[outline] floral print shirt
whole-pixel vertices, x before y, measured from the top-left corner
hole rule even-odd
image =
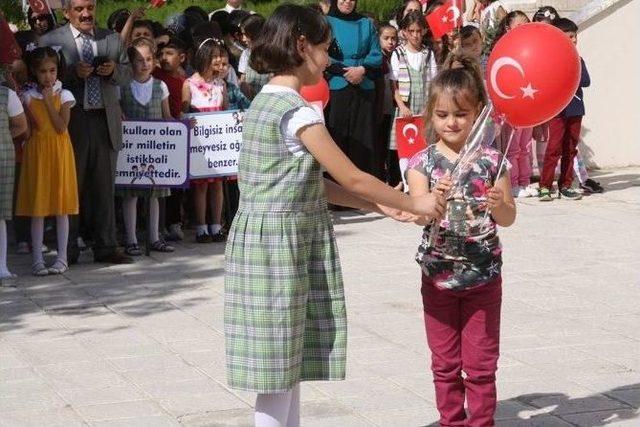
[[[225,92],[225,83],[221,78],[216,78],[210,81],[206,81],[197,73],[187,79],[191,94],[191,109],[195,112],[204,112],[221,111],[224,104]]]
[[[416,258],[426,276],[430,277],[437,287],[454,290],[462,290],[488,283],[500,276],[502,263],[502,251],[495,222],[489,214],[485,221],[486,201],[486,194],[489,188],[493,186],[497,179],[497,174],[504,156],[496,149],[486,146],[468,172],[462,176],[459,183],[454,183],[453,196],[448,200],[446,214],[440,223],[440,229],[433,246],[428,245],[432,225],[427,225],[424,229],[422,239]],[[430,188],[434,188],[438,180],[454,168],[454,163],[439,151],[435,143],[413,157],[409,163],[409,168],[426,176],[429,180]],[[508,173],[509,163],[500,174],[503,176]]]

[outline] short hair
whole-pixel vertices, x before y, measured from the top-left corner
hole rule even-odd
[[[219,10],[212,13],[210,17],[210,22],[217,22],[225,36],[231,32],[230,25],[231,27],[230,20],[230,14],[225,10]]]
[[[158,51],[159,53],[162,49],[169,48],[175,49],[181,53],[186,53],[187,49],[187,47],[185,43],[180,39],[176,37],[170,37],[168,42],[158,45]]]
[[[242,21],[240,25],[241,30],[253,41],[253,40],[257,39],[263,28],[264,24],[266,21],[264,17],[258,14],[254,14],[249,16]]]
[[[154,57],[156,53],[156,45],[154,40],[144,37],[140,37],[133,40],[127,50],[128,58],[132,64],[138,53],[137,50],[138,47],[144,47],[144,46],[148,47]]]
[[[267,74],[271,73],[278,74],[291,70],[303,64],[304,60],[297,51],[298,40],[303,36],[311,45],[318,45],[329,41],[331,37],[331,27],[323,14],[311,8],[292,4],[284,4],[277,7],[265,23],[261,34],[254,43],[250,59],[250,67],[260,74]]]
[[[146,28],[151,32],[149,33],[154,34],[154,30],[153,25],[151,21],[146,19],[144,20],[137,20],[133,22],[132,26],[132,30],[136,28]]]
[[[415,11],[410,11],[398,24],[400,29],[406,29],[410,26],[416,24],[422,29],[425,30],[427,29],[427,25],[424,16],[421,12]]]
[[[63,9],[67,10],[71,9],[72,5],[74,0],[61,0],[62,2]],[[91,2],[95,5],[97,5],[97,0],[91,0]]]
[[[383,23],[383,24],[377,26],[378,35],[381,35],[384,30],[391,29],[397,32],[397,28],[388,23]]]
[[[571,20],[567,18],[558,18],[552,22],[552,25],[564,32],[572,32],[577,33],[578,31],[578,27],[576,23]]]
[[[110,14],[107,20],[107,27],[111,30],[120,33],[125,25],[127,20],[130,15],[130,11],[125,8],[121,8],[116,10]]]
[[[32,81],[37,82],[35,74],[35,70],[44,60],[51,59],[56,63],[57,69],[57,79],[62,81],[64,78],[64,72],[66,67],[64,55],[62,54],[61,50],[57,51],[51,47],[47,46],[42,47],[38,47],[30,51],[27,51],[24,57],[25,63],[26,63],[29,77]]]
[[[475,34],[481,35],[479,28],[474,25],[464,25],[460,30],[460,37],[463,41],[471,37]]]

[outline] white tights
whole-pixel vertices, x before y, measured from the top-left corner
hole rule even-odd
[[[0,278],[12,277],[7,265],[7,246],[8,240],[6,224],[6,220],[0,220]]]
[[[31,217],[32,256],[34,264],[39,263],[44,263],[42,251],[44,232],[44,217]],[[66,266],[67,262],[67,250],[69,234],[69,221],[67,215],[56,216],[57,251],[57,260],[62,261]]]
[[[127,238],[127,244],[137,244],[136,229],[137,202],[138,198],[136,197],[125,197],[123,200],[123,210],[124,222]],[[159,240],[159,203],[157,197],[152,197],[150,201],[149,220],[149,241],[153,243]]]
[[[298,383],[294,388],[284,393],[264,394],[258,394],[255,406],[255,414],[254,418],[256,427],[300,427],[300,386]]]

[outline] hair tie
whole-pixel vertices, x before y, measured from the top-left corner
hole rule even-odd
[[[25,46],[25,50],[26,52],[30,52],[34,51],[37,47],[37,46],[34,42],[30,42]]]

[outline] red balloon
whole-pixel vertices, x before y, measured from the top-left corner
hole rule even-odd
[[[546,122],[562,111],[572,99],[579,85],[581,68],[580,59],[576,49],[566,34],[551,25],[543,23],[527,23],[510,30],[497,42],[489,57],[486,69],[486,78],[489,96],[498,112],[504,114],[508,123],[515,127],[530,127]]]
[[[327,81],[322,77],[316,85],[305,86],[301,87],[300,94],[306,101],[311,102],[319,101],[322,103],[322,107],[325,108],[329,101],[330,95],[330,90]]]

